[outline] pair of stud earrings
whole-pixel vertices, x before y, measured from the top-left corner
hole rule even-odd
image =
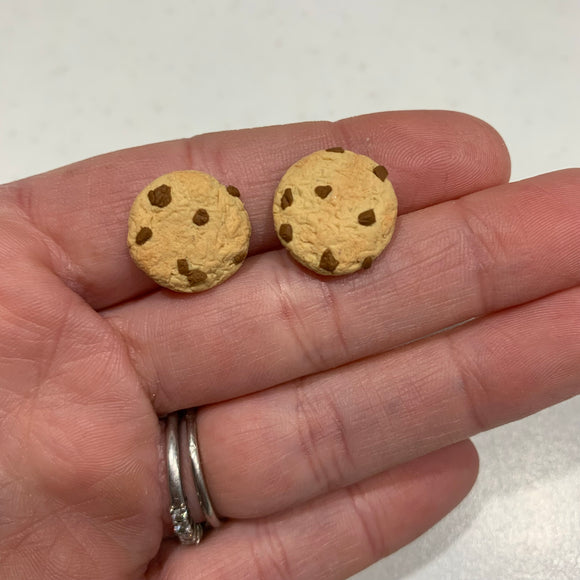
[[[293,164],[281,179],[274,196],[273,209],[274,224],[279,240],[295,260],[318,274],[338,276],[369,268],[391,240],[397,214],[397,199],[385,167],[365,156],[337,147],[312,153]],[[240,268],[247,254],[251,231],[250,221],[237,188],[223,185],[210,175],[197,171],[178,171],[161,176],[146,187],[135,199],[129,215],[128,247],[136,265],[160,285],[179,292],[197,292],[209,289],[223,282]]]

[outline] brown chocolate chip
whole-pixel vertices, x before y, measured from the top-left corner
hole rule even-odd
[[[190,271],[189,266],[187,259],[178,259],[177,262],[177,267],[179,274],[186,276],[188,275]]]
[[[197,210],[192,220],[195,225],[201,226],[206,224],[209,220],[209,216],[208,212],[204,209],[203,208]]]
[[[358,219],[359,224],[365,226],[370,226],[376,222],[376,218],[373,209],[369,209],[359,214]]]
[[[369,269],[371,266],[373,262],[373,261],[372,257],[369,256],[365,258],[362,263],[362,268],[365,269]]]
[[[164,184],[148,192],[148,197],[151,205],[156,206],[161,208],[166,207],[170,203],[172,199],[171,192],[171,188]]]
[[[322,255],[320,262],[319,267],[330,272],[334,272],[339,263],[335,258],[330,249],[326,249]]]
[[[281,199],[281,207],[283,210],[292,205],[293,201],[293,196],[292,191],[290,188],[286,188],[288,189],[285,189],[284,193]]]
[[[242,263],[245,259],[247,255],[247,251],[241,251],[233,257],[232,261],[234,264],[238,264]]]
[[[293,237],[293,233],[292,226],[289,224],[282,224],[279,229],[279,235],[282,240],[283,240],[287,243],[291,242]]]
[[[187,275],[188,280],[190,285],[193,286],[203,283],[207,278],[207,274],[201,270],[197,269],[193,270],[190,270]]]
[[[226,187],[227,192],[231,195],[235,197],[240,197],[240,191],[234,186],[232,185],[230,185]]]
[[[316,195],[322,199],[324,199],[330,194],[332,190],[332,186],[326,185],[328,186],[317,186],[314,191],[315,191]]]
[[[340,147],[334,147],[326,149],[327,152],[344,153],[344,148]]]
[[[385,181],[388,175],[388,173],[387,169],[383,166],[379,165],[380,166],[376,166],[373,170],[373,172],[381,181]]]
[[[146,227],[142,227],[139,231],[137,235],[135,240],[137,245],[142,245],[149,240],[152,236],[152,231],[150,228]]]

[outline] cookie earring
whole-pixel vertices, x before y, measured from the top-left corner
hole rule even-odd
[[[281,242],[295,260],[318,274],[338,276],[369,268],[389,243],[393,234],[397,213],[397,199],[386,169],[366,156],[347,151],[341,147],[334,147],[329,149],[315,152],[301,159],[291,166],[281,180],[274,197],[273,214],[276,231]]]
[[[223,185],[210,175],[197,171],[178,171],[158,177],[138,194],[130,211],[127,243],[132,257],[137,266],[160,285],[178,292],[192,293],[207,290],[225,281],[240,268],[247,254],[251,230],[249,218],[236,187]]]

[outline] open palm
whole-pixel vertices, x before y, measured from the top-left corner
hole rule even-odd
[[[2,187],[0,193],[0,574],[1,578],[188,578],[343,579],[412,540],[454,507],[469,490],[477,473],[477,456],[467,437],[576,395],[580,382],[580,172],[569,170],[508,185],[509,159],[501,138],[488,126],[472,117],[446,112],[403,112],[364,116],[335,124],[317,123],[209,135],[111,154]],[[274,188],[287,167],[311,151],[339,145],[367,155],[388,167],[401,204],[394,241],[369,271],[345,278],[321,279],[302,269],[281,250],[272,227],[271,206]],[[239,188],[253,225],[250,257],[237,275],[220,287],[199,295],[178,295],[157,287],[131,263],[125,244],[127,213],[136,194],[156,176],[178,169],[199,169]],[[199,436],[206,478],[216,509],[228,522],[196,547],[180,546],[170,535],[161,417],[170,411],[199,406]]]

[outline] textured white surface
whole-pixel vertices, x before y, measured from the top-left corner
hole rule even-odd
[[[22,177],[106,151],[209,131],[315,119],[332,119],[379,110],[409,108],[451,108],[480,116],[501,131],[512,153],[514,179],[578,164],[580,157],[580,33],[580,3],[576,0],[400,1],[344,0],[279,2],[271,0],[249,2],[193,0],[104,0],[92,3],[75,0],[0,0],[0,183]],[[481,476],[473,493],[460,508],[415,543],[356,577],[361,580],[485,580],[496,579],[565,580],[580,578],[580,452],[579,433],[580,401],[576,399],[526,420],[475,438],[481,457]]]

